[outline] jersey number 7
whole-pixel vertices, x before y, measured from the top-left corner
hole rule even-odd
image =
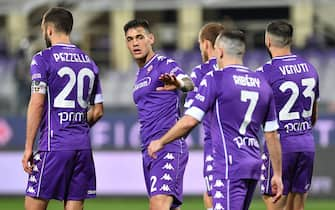
[[[250,100],[250,102],[246,112],[244,116],[244,119],[241,125],[240,124],[239,132],[240,134],[245,135],[247,126],[248,126],[251,121],[252,117],[252,115],[256,107],[257,102],[259,98],[259,93],[254,91],[241,90],[241,98],[240,98],[242,102],[248,102],[246,101]]]

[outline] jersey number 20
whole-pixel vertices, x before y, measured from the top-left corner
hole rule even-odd
[[[73,69],[69,67],[63,67],[56,73],[61,77],[68,76],[69,80],[63,89],[55,98],[54,103],[54,107],[61,108],[75,108],[75,100],[65,99],[68,97],[77,82],[77,101],[81,108],[87,108],[88,104],[86,99],[83,98],[84,93],[84,80],[86,76],[89,80],[89,83],[88,96],[90,96],[93,88],[95,75],[94,75],[93,71],[87,68],[83,68],[79,71],[77,76]]]

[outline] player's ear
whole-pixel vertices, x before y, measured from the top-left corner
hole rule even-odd
[[[265,41],[264,39],[265,43],[265,47],[266,46],[269,48],[271,44],[271,40],[269,35],[266,34],[265,37]]]
[[[211,44],[209,40],[204,40],[204,48],[207,52],[209,48],[210,48]]]
[[[150,41],[151,46],[153,43],[154,45],[155,39],[155,38],[153,34],[151,32],[150,34],[149,32],[148,37]]]
[[[47,24],[46,27],[46,33],[48,36],[52,36],[53,32],[53,27],[49,24]]]
[[[220,59],[223,59],[224,55],[224,49],[222,48],[218,48],[219,56]]]

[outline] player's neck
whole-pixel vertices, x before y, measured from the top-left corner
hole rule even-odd
[[[226,66],[233,65],[243,65],[243,63],[242,59],[238,58],[231,57],[229,58],[223,58],[225,59],[221,60],[221,64],[220,66],[221,68],[225,68]]]
[[[273,58],[275,57],[279,57],[291,55],[292,53],[290,49],[291,48],[274,48],[276,49],[272,49],[271,53]]]
[[[215,57],[215,53],[214,49],[212,50],[213,49],[209,49],[208,52],[208,56],[209,60]]]
[[[140,59],[136,59],[136,63],[138,64],[139,68],[142,68],[154,57],[155,53],[154,51],[149,51],[149,52],[145,57]]]
[[[51,41],[52,45],[63,44],[71,44],[71,42],[69,36],[62,35],[54,37]]]

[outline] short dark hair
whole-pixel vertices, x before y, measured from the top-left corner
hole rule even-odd
[[[283,20],[277,20],[269,23],[266,29],[267,32],[275,36],[282,38],[282,43],[280,43],[284,46],[288,45],[292,43],[293,31],[293,26],[289,23]]]
[[[133,19],[135,20],[131,20],[126,23],[123,28],[124,29],[124,33],[127,33],[128,30],[132,28],[141,27],[143,27],[147,32],[151,33],[150,28],[149,22],[145,19]]]
[[[217,37],[224,29],[224,28],[223,24],[219,23],[211,22],[206,24],[201,28],[200,35],[200,39],[201,41],[206,40],[210,41],[213,47],[214,47],[215,43],[215,41]]]
[[[44,19],[44,23],[53,23],[55,27],[56,30],[60,32],[63,32],[68,35],[71,33],[73,25],[73,17],[71,12],[64,8],[60,7],[55,7],[51,8],[45,13],[43,17]]]

